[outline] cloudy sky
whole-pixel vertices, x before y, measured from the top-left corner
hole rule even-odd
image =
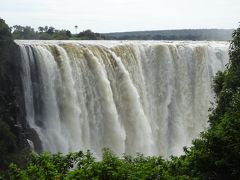
[[[35,28],[46,25],[54,27],[58,29],[68,29],[75,33],[74,26],[78,24],[78,31],[89,29],[98,32],[115,32],[141,30],[183,29],[196,28],[236,28],[240,21],[240,0],[0,0],[0,17],[6,20],[7,23],[11,26],[16,24],[21,25],[29,25]]]

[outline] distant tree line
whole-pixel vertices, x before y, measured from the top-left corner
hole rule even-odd
[[[232,36],[233,29],[193,29],[171,30],[149,31],[119,32],[121,33],[99,33],[93,32],[89,29],[83,31],[77,34],[77,30],[78,26],[74,26],[76,30],[76,34],[72,34],[71,31],[63,29],[59,30],[51,26],[41,26],[35,31],[33,27],[27,26],[14,25],[11,28],[13,39],[28,39],[51,40],[190,40],[194,41],[199,40],[207,40],[228,41],[232,39],[231,34]]]
[[[192,35],[190,34],[185,36],[173,35],[163,35],[159,34],[157,35],[152,35],[154,36],[148,35],[125,35],[117,37],[113,36],[107,36],[107,39],[110,40],[193,40],[193,41],[197,40],[201,40],[201,37],[197,35]]]
[[[183,29],[179,30],[169,30],[149,31],[137,31],[129,32],[109,33],[105,33],[106,39],[117,40],[194,40],[192,41],[199,40],[216,40],[227,41],[232,39],[232,34],[233,30],[231,29]]]
[[[33,27],[27,26],[14,25],[11,28],[13,39],[31,39],[36,40],[34,39],[45,40],[100,40],[105,39],[105,36],[100,34],[101,33],[95,33],[90,30],[91,29],[85,30],[77,34],[72,34],[71,31],[63,29],[61,30],[55,29],[54,27],[50,26],[43,26],[45,27],[40,26],[36,32]]]
[[[154,36],[146,35],[126,35],[118,37],[109,37],[109,39],[116,40],[193,40],[193,41],[197,40],[201,40],[201,37],[197,35],[189,35],[191,34],[184,36],[172,35],[166,36],[168,35],[164,35],[158,34],[160,35],[152,35]]]

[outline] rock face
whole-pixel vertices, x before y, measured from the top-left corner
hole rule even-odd
[[[25,120],[24,99],[22,96],[22,85],[20,77],[21,70],[20,65],[20,55],[19,48],[12,39],[9,27],[7,25],[4,20],[0,19],[0,161],[5,162],[6,157],[10,154],[18,153],[20,151],[24,149],[29,149],[29,144],[27,140],[32,138],[30,137],[35,137],[36,140],[37,138],[33,135],[30,134],[36,134],[29,127]],[[0,169],[4,168],[4,163],[1,163]]]

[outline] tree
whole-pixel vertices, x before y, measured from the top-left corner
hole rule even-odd
[[[234,31],[233,36],[229,51],[230,61],[227,68],[224,72],[218,74],[214,81],[214,88],[216,95],[217,106],[213,109],[209,119],[210,126],[208,130],[202,133],[201,138],[193,141],[193,146],[188,150],[186,150],[186,156],[181,157],[186,163],[191,173],[203,179],[238,179],[240,176],[240,115],[240,27]]]
[[[16,39],[36,39],[38,38],[36,33],[33,28],[29,26],[24,26],[26,27],[18,25],[15,25],[12,27],[13,31],[13,38]]]
[[[68,30],[66,30],[65,34],[66,32],[66,36],[71,37],[72,35],[70,31]]]
[[[74,27],[75,29],[76,35],[77,33],[78,26],[76,25]]]
[[[89,40],[98,40],[106,38],[103,36],[100,35],[102,34],[92,32],[90,29],[86,29],[88,30],[83,31],[78,34],[78,36],[80,39]]]
[[[47,32],[47,33],[52,35],[54,32],[55,28],[51,26],[50,26],[46,32]]]
[[[67,30],[54,30],[56,31],[52,34],[52,38],[55,39],[60,40],[64,39],[68,40],[71,36],[71,32]]]
[[[44,27],[40,27],[42,26],[38,27],[39,32],[44,32]]]
[[[48,26],[45,26],[44,29],[45,32],[49,31],[48,30]]]

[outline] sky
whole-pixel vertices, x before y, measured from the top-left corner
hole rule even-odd
[[[38,27],[47,25],[55,27],[57,29],[67,29],[75,33],[74,25],[78,26],[77,32],[89,29],[93,31],[102,33],[111,32],[137,31],[150,30],[183,29],[212,28],[227,29],[237,28],[240,21],[240,0],[0,0],[0,18],[3,18],[9,26],[18,25],[26,26],[27,25],[33,27],[37,30]]]

